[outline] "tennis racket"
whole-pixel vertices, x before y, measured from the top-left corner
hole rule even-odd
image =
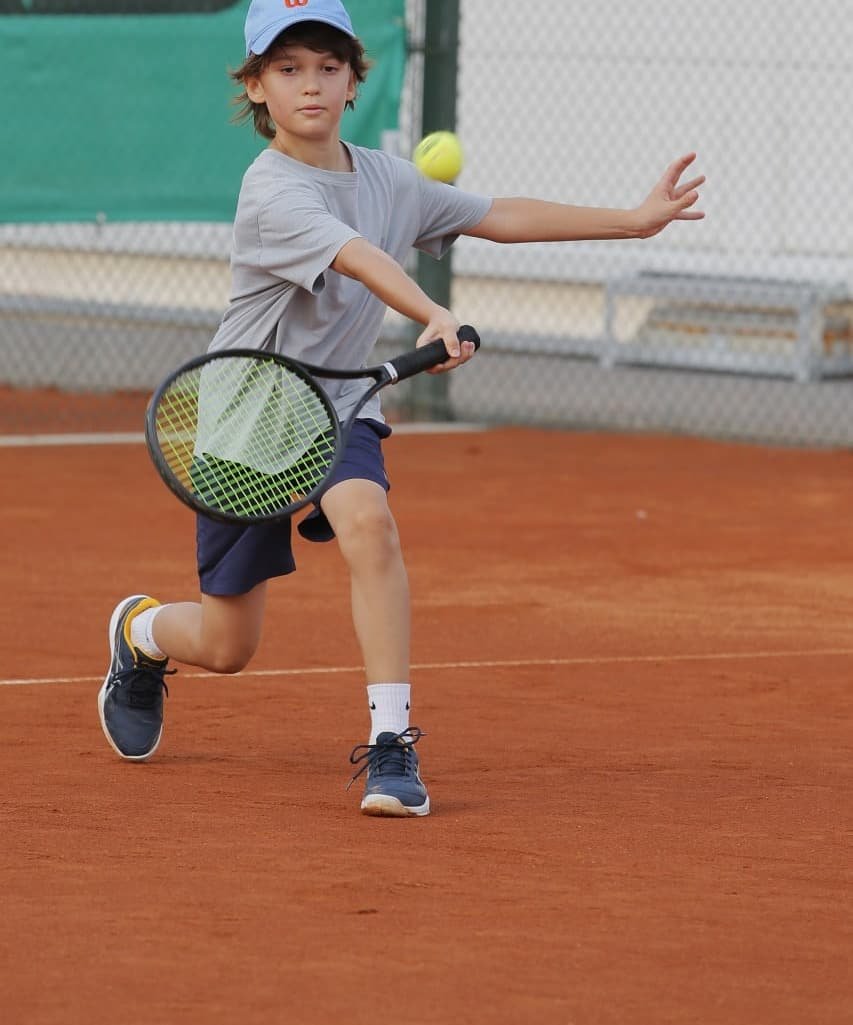
[[[148,449],[158,473],[177,498],[196,511],[215,520],[242,525],[282,521],[318,499],[342,457],[350,429],[360,410],[380,389],[438,365],[450,358],[443,341],[439,339],[380,365],[348,371],[314,366],[277,354],[248,349],[223,350],[194,358],[169,375],[154,392],[146,413],[145,433]],[[367,387],[342,425],[331,401],[316,378],[365,380]],[[477,349],[481,341],[472,326],[462,326],[459,341],[472,341]]]

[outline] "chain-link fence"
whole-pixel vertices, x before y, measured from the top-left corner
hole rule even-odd
[[[696,170],[709,176],[701,203],[706,221],[676,224],[651,240],[504,246],[462,238],[453,252],[453,306],[458,316],[481,329],[484,352],[450,380],[454,416],[460,419],[616,429],[668,430],[796,444],[845,445],[853,443],[851,292],[853,285],[853,202],[846,178],[853,147],[844,98],[853,86],[853,7],[845,0],[827,0],[815,9],[794,0],[717,0],[695,9],[671,0],[576,2],[461,0],[457,126],[467,158],[458,186],[487,195],[529,195],[583,205],[629,207],[641,201],[672,158],[697,150]],[[180,360],[205,348],[228,299],[227,223],[114,224],[85,224],[0,226],[0,405],[13,410],[3,429],[36,429],[36,390],[59,389],[61,412],[53,427],[88,429],[66,399],[68,392],[146,390]],[[427,0],[407,0],[405,17],[412,46],[397,136],[388,132],[385,143],[408,155],[420,132],[424,84],[421,45]],[[380,356],[407,336],[406,327],[390,316]]]
[[[841,0],[811,7],[796,0],[718,0],[696,8],[670,0],[504,4],[462,0],[459,129],[467,150],[467,167],[459,186],[492,194],[525,194],[595,206],[632,206],[640,202],[671,158],[696,149],[698,170],[709,176],[701,203],[706,221],[676,224],[652,240],[503,248],[463,239],[455,255],[457,305],[505,355],[481,366],[478,376],[487,394],[466,411],[481,417],[497,404],[506,418],[603,427],[663,429],[802,443],[849,444],[853,439],[853,341],[848,300],[853,279],[853,206],[846,180],[853,142],[842,98],[853,86],[853,6]],[[464,377],[466,399],[474,375]]]

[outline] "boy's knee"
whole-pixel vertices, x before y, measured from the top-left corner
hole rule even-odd
[[[254,653],[254,649],[244,645],[231,645],[218,643],[210,646],[206,654],[206,665],[209,670],[218,674],[234,674],[238,673],[247,667]]]
[[[354,510],[344,524],[339,525],[337,532],[339,542],[344,553],[369,551],[373,553],[386,554],[399,550],[399,541],[395,522],[387,506],[374,506]]]

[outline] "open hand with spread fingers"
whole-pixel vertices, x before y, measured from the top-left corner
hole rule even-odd
[[[668,168],[645,200],[636,210],[636,237],[647,238],[656,235],[674,220],[699,220],[705,217],[704,212],[692,208],[699,198],[699,190],[706,179],[704,175],[697,176],[682,184],[681,179],[687,169],[696,159],[696,153],[689,153],[674,161]]]

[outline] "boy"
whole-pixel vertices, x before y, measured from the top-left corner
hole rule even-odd
[[[243,113],[270,142],[244,176],[234,227],[231,300],[210,348],[269,347],[316,364],[354,366],[364,363],[380,330],[386,305],[425,327],[416,344],[442,337],[452,357],[435,372],[451,371],[472,357],[473,345],[457,341],[458,319],[427,296],[400,266],[413,245],[440,258],[460,233],[505,242],[650,237],[675,219],[690,220],[704,216],[693,209],[703,177],[679,184],[694,155],[676,160],[640,207],[632,211],[580,208],[523,198],[492,200],[424,179],[409,162],[340,141],[340,121],[368,70],[363,50],[341,0],[305,0],[297,6],[277,0],[252,0],[246,21],[247,60],[232,76],[242,87]],[[369,739],[349,756],[367,774],[361,810],[368,815],[425,816],[431,809],[414,748],[422,732],[409,724],[409,585],[389,502],[380,442],[390,434],[375,398],[356,423],[341,466],[316,508],[297,528],[310,541],[337,539],[351,576],[353,622],[364,659],[371,724]],[[219,673],[236,673],[246,666],[259,644],[268,579],[294,571],[289,524],[241,528],[197,518],[200,602],[163,604],[143,594],[125,598],[114,610],[109,627],[111,663],[99,696],[100,721],[110,744],[123,759],[144,760],[154,753],[162,734],[164,678],[169,658]],[[332,382],[328,389],[342,420],[352,406],[360,383]]]

